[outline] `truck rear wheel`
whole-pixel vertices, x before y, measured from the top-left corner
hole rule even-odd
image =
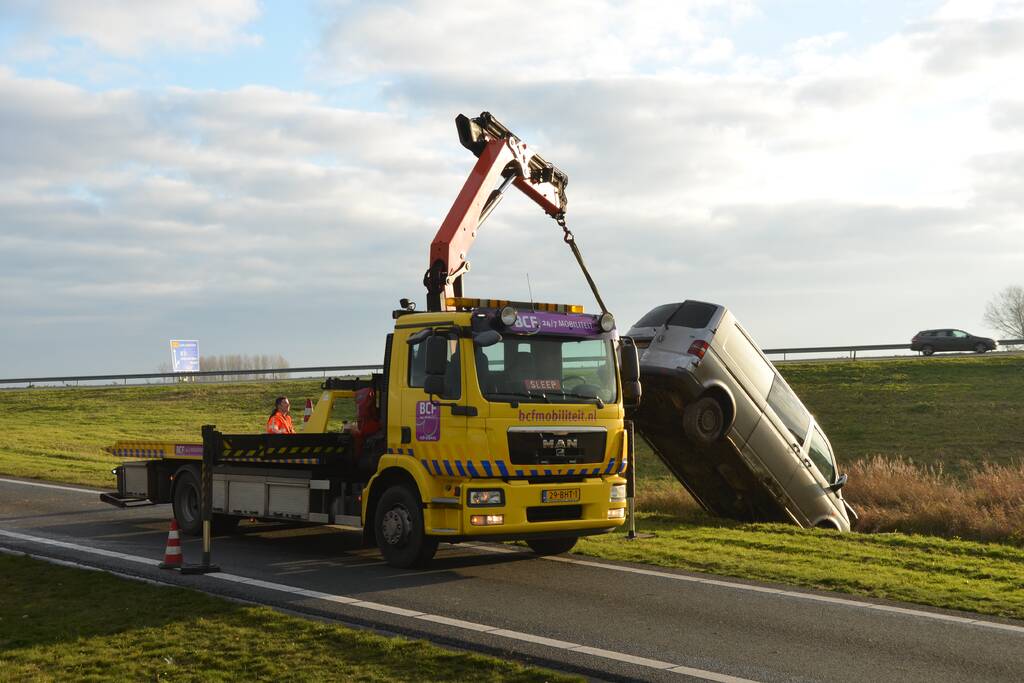
[[[196,536],[202,532],[202,522],[200,502],[201,498],[198,478],[192,469],[185,469],[176,476],[172,504],[174,516],[178,523],[180,531],[187,535]]]
[[[574,537],[566,538],[540,539],[530,539],[526,541],[527,545],[538,555],[545,556],[561,554],[570,551],[575,545],[578,539]]]
[[[374,530],[379,549],[388,565],[398,568],[407,568],[425,565],[432,559],[437,549],[438,543],[437,539],[426,536],[424,529],[422,507],[420,500],[406,485],[393,485],[385,491],[377,505],[374,522]]]
[[[683,427],[686,434],[695,444],[703,446],[710,445],[717,441],[721,437],[724,430],[724,411],[718,400],[711,396],[702,396],[685,407],[683,415]]]
[[[187,469],[179,473],[176,478],[172,503],[173,511],[181,532],[186,535],[195,536],[201,535],[202,529],[201,491],[198,475],[191,469]],[[211,533],[218,534],[227,534],[235,530],[241,520],[237,517],[221,514],[212,514]]]

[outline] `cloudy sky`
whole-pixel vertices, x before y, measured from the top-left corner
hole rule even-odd
[[[1001,287],[1024,283],[1024,1],[697,0],[669,2],[589,1],[490,3],[203,0],[161,1],[0,0],[0,377],[154,370],[169,359],[168,339],[198,338],[203,354],[283,354],[293,366],[379,362],[392,308],[403,295],[423,302],[429,243],[474,160],[456,139],[454,115],[489,110],[570,175],[568,220],[611,310],[625,327],[654,305],[690,297],[727,304],[763,346],[900,343],[927,326],[956,326],[983,333],[983,306]],[[511,194],[484,227],[472,253],[467,294],[528,299],[527,276],[536,299],[595,305],[554,223],[522,196]]]

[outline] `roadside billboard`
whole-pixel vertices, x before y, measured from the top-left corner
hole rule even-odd
[[[172,357],[172,372],[198,372],[200,369],[199,363],[198,344],[198,340],[170,340],[171,353]]]

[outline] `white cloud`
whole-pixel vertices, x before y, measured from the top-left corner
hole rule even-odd
[[[176,0],[172,2],[153,2],[133,0],[109,0],[102,2],[87,2],[76,0],[43,0],[27,6],[7,7],[6,11],[27,21],[33,27],[33,32],[23,36],[17,51],[20,57],[43,56],[49,51],[48,43],[55,36],[77,38],[108,54],[119,57],[134,57],[155,49],[205,51],[220,51],[242,44],[258,44],[259,37],[245,32],[245,26],[257,18],[260,13],[256,0]]]
[[[381,87],[377,110],[338,107],[320,93],[254,86],[229,90],[86,91],[55,79],[23,78],[0,65],[0,254],[1,314],[25,328],[52,330],[71,320],[77,329],[106,330],[115,308],[127,339],[146,330],[163,338],[202,333],[266,345],[225,347],[222,352],[273,352],[306,349],[293,363],[375,360],[390,301],[406,295],[420,299],[428,244],[473,161],[457,143],[452,116],[489,109],[569,174],[569,222],[608,301],[624,325],[664,298],[704,298],[729,304],[764,345],[897,342],[905,331],[940,325],[977,326],[986,297],[1024,270],[1024,244],[1018,229],[1024,173],[1024,104],[1008,86],[1024,68],[1024,54],[1010,41],[965,40],[962,22],[997,38],[1015,31],[1013,4],[992,3],[980,14],[952,5],[906,30],[864,47],[842,33],[811,33],[770,57],[750,54],[732,35],[733,5],[710,1],[674,5],[671,16],[644,5],[574,3],[501,5],[345,4],[325,30],[322,66],[332,77]],[[528,271],[537,300],[591,301],[556,226],[520,196],[510,196],[489,221],[474,248],[468,293],[525,298]],[[317,341],[290,334],[289,324],[308,329],[308,319],[318,320]],[[274,325],[267,326],[266,303],[274,302]],[[956,68],[936,68],[942,54]]]
[[[526,2],[496,4],[442,3],[414,0],[406,3],[390,2],[351,6],[346,3],[323,38],[324,70],[334,80],[354,80],[381,73],[471,75],[498,81],[556,81],[568,78],[607,77],[662,70],[690,61],[705,63],[726,58],[732,47],[727,40],[707,34],[706,18],[709,14],[730,22],[752,11],[751,3],[720,0],[695,0],[666,3],[653,0],[625,3],[597,3],[580,0],[554,3]]]

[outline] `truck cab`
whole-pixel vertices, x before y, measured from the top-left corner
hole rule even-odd
[[[625,516],[626,431],[617,350],[618,338],[611,315],[584,315],[582,307],[460,298],[449,299],[450,310],[435,312],[398,312],[388,356],[386,402],[386,450],[364,492],[363,519],[387,559],[398,564],[418,564],[432,555],[439,541],[523,539],[536,551],[544,554],[567,551],[581,535],[606,532],[623,523]]]

